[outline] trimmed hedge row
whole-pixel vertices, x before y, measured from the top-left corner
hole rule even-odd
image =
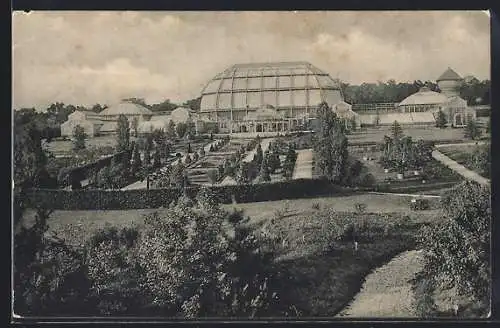
[[[194,198],[199,190],[199,186],[188,187],[185,191],[175,188],[154,189],[146,190],[76,190],[34,189],[27,192],[27,202],[33,207],[40,206],[57,210],[117,210],[153,208],[165,207],[185,193],[189,197]],[[234,202],[241,203],[303,198],[340,194],[351,194],[357,192],[365,192],[369,191],[411,193],[451,187],[455,185],[455,181],[409,186],[384,184],[372,187],[348,188],[332,185],[329,181],[322,179],[300,179],[268,183],[206,187],[211,190],[221,203],[230,203]]]
[[[27,201],[32,207],[39,206],[60,210],[103,210],[152,208],[165,207],[173,201],[178,199],[184,192],[180,189],[174,188],[164,188],[166,189],[134,190],[71,190],[35,189],[27,192]],[[331,184],[326,180],[298,179],[300,180],[283,181],[272,183],[220,186],[214,186],[208,187],[222,203],[230,203],[234,201],[241,203],[286,199],[303,198],[341,192],[342,188]],[[193,197],[199,192],[200,186],[192,186],[185,189],[186,196]]]

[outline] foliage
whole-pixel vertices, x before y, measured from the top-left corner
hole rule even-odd
[[[488,178],[490,177],[491,167],[491,153],[490,144],[486,144],[482,145],[477,145],[473,152],[469,157],[467,161],[467,166],[479,173],[481,175]]]
[[[186,134],[188,130],[188,126],[186,123],[180,122],[176,124],[175,129],[176,132],[178,137],[181,138],[183,138]]]
[[[269,165],[268,166],[268,161],[267,157],[264,157],[261,164],[258,178],[259,178],[260,181],[268,182],[271,181]]]
[[[361,214],[366,212],[367,205],[364,203],[356,203],[355,202],[354,207],[356,213],[360,213]]]
[[[136,174],[139,172],[142,167],[142,162],[139,150],[138,145],[136,144],[133,150],[132,160],[131,173],[135,175]]]
[[[347,155],[347,149],[348,143],[343,131],[345,127],[339,120],[334,112],[330,110],[330,109],[326,103],[321,103],[318,109],[318,117],[321,125],[317,135],[317,139],[314,146],[315,152],[317,156],[317,164],[323,176],[324,176],[334,183],[339,183],[344,178]]]
[[[219,174],[217,170],[213,169],[208,171],[207,170],[207,175],[211,183],[214,184],[218,181],[219,177]]]
[[[397,121],[394,121],[392,125],[391,126],[391,131],[392,139],[396,140],[396,141],[401,139],[403,136],[403,131],[400,125]]]
[[[441,129],[446,128],[447,123],[447,119],[445,113],[441,110],[440,109],[437,113],[436,120],[436,127],[441,128]]]
[[[480,128],[475,120],[468,120],[466,125],[464,129],[464,137],[468,139],[475,140],[479,139],[482,134],[482,132]]]
[[[174,140],[176,136],[175,123],[171,120],[170,120],[167,125],[165,131],[166,137],[170,140]]]
[[[422,245],[424,249],[425,264],[422,273],[425,279],[441,289],[455,288],[459,295],[469,296],[476,302],[483,304],[483,309],[487,313],[490,294],[490,264],[489,257],[490,247],[491,193],[489,188],[481,186],[474,182],[467,181],[462,183],[446,194],[442,200],[443,218],[438,226],[428,227],[422,232]]]
[[[289,146],[285,160],[283,164],[283,176],[289,180],[292,176],[294,171],[296,159],[297,159],[297,152],[292,148],[294,147]]]
[[[161,158],[160,151],[158,150],[156,150],[153,155],[153,168],[157,169],[161,167]]]
[[[78,125],[74,127],[73,136],[73,149],[74,151],[78,151],[82,149],[85,149],[85,138],[87,137],[84,128],[79,125]]]
[[[138,131],[139,121],[137,117],[134,117],[131,123],[132,128],[134,132],[134,136],[137,137],[138,135]]]
[[[409,205],[411,210],[416,211],[426,210],[430,209],[430,203],[428,199],[415,199],[409,203],[411,204]]]
[[[128,120],[126,116],[122,114],[118,116],[117,131],[117,150],[120,151],[125,151],[129,150],[130,146],[130,128]]]
[[[191,164],[192,160],[190,155],[188,153],[185,158],[184,164],[185,163],[187,165]]]

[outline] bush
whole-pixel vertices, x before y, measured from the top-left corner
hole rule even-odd
[[[460,184],[447,193],[442,199],[443,217],[439,224],[423,229],[421,242],[424,252],[425,263],[421,274],[423,279],[436,284],[436,288],[443,290],[450,289],[456,289],[458,296],[468,296],[473,304],[480,304],[484,316],[489,311],[490,289],[491,282],[490,269],[490,233],[491,205],[490,201],[491,193],[490,189],[468,181]]]
[[[418,211],[431,209],[430,208],[430,203],[428,199],[412,199],[412,201],[410,201],[410,209],[414,211]]]

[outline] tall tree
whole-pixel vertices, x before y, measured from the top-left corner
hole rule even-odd
[[[140,170],[142,166],[142,162],[139,150],[139,146],[136,144],[133,150],[132,163],[132,167],[131,169],[133,174],[137,174]]]
[[[314,148],[318,159],[317,162],[323,176],[335,183],[342,181],[346,166],[347,156],[347,139],[343,132],[344,127],[334,112],[330,109],[326,103],[322,103],[319,107],[318,112],[318,116],[320,123],[320,128],[316,137]]]
[[[139,121],[137,117],[134,117],[131,123],[133,131],[134,131],[134,136],[137,137],[138,135],[138,131]]]
[[[400,122],[394,121],[391,127],[391,132],[393,140],[398,141],[403,137],[403,131],[399,123]]]
[[[482,132],[477,124],[478,123],[474,120],[468,120],[464,130],[464,134],[465,138],[472,139],[470,140],[475,140],[479,138],[481,136]]]
[[[125,151],[129,150],[130,146],[130,129],[129,122],[126,116],[122,114],[118,116],[117,131],[117,150],[120,151]]]
[[[175,128],[176,130],[177,136],[182,139],[186,134],[188,127],[186,123],[180,122],[178,123],[177,123]]]
[[[165,131],[166,135],[168,139],[173,140],[175,139],[176,135],[175,123],[171,120],[170,120],[167,125]]]
[[[87,136],[83,127],[79,125],[76,125],[73,131],[73,150],[75,151],[79,151],[86,148],[85,141],[85,139]]]
[[[440,109],[437,113],[436,120],[436,127],[441,128],[441,129],[445,128],[447,123],[447,119],[445,113],[441,110]]]

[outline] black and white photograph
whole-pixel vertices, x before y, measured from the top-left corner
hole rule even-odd
[[[491,312],[491,92],[490,81],[491,51],[490,12],[484,11],[43,11],[12,11],[12,320],[70,318],[193,320],[273,320],[463,319],[490,318]]]

